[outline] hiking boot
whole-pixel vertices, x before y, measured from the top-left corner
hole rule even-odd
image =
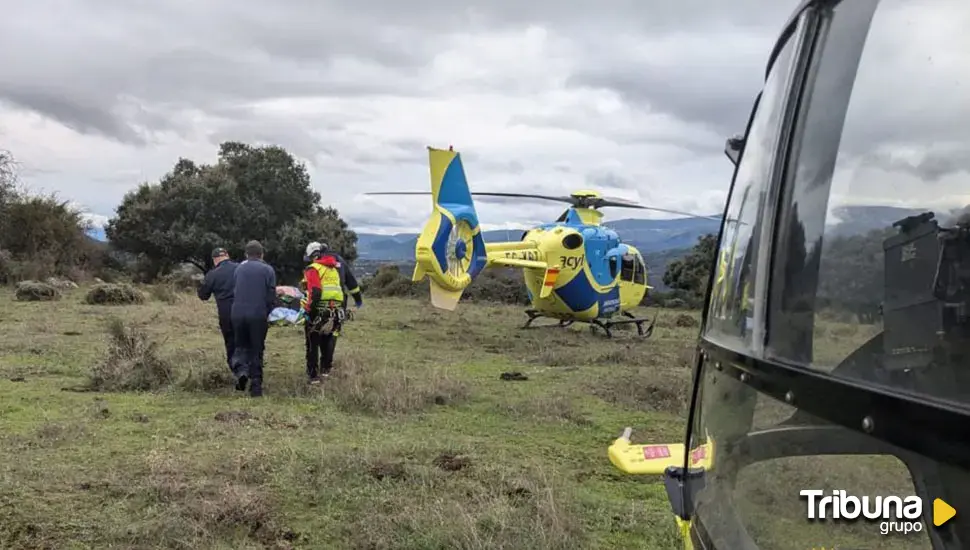
[[[246,390],[247,385],[248,381],[248,375],[242,373],[237,379],[235,385],[235,389],[238,391],[242,391]]]
[[[315,376],[311,378],[310,378],[308,382],[311,385],[317,385],[321,383],[321,379],[319,376]]]

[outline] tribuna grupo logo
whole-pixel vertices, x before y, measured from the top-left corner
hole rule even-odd
[[[917,496],[853,496],[842,490],[833,490],[827,496],[823,490],[806,489],[800,491],[799,495],[807,500],[807,518],[812,521],[829,520],[853,521],[863,519],[873,522],[879,522],[880,533],[884,535],[894,532],[905,534],[922,531],[923,500]]]

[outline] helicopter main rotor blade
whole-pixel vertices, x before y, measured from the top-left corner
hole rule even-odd
[[[595,208],[606,207],[616,207],[648,210],[684,216],[692,218],[702,218],[720,221],[720,216],[701,215],[687,212],[642,205],[625,199],[613,198],[595,198],[530,194],[494,192],[472,192],[472,196],[483,196],[537,199],[563,202],[576,206],[585,202]],[[430,192],[410,191],[401,191],[399,192],[374,192],[364,193],[364,195],[430,195]]]
[[[693,213],[656,207],[651,207],[632,203],[618,202],[610,200],[605,200],[602,202],[597,204],[598,207],[615,207],[641,209],[680,215],[693,218],[702,218],[720,221],[722,217],[718,216],[702,215]]]
[[[566,196],[552,196],[533,194],[507,193],[497,192],[474,192],[470,195],[477,196],[506,197],[515,198],[526,198],[547,200],[570,203],[575,205],[578,201],[575,198]],[[430,195],[430,192],[418,192],[402,191],[400,192],[374,192],[364,193],[364,195]]]
[[[552,196],[533,194],[507,193],[498,192],[473,192],[472,195],[477,196],[508,197],[515,198],[528,198],[546,200],[575,204],[578,202],[574,197],[564,196]]]

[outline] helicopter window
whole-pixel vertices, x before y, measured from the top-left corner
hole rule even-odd
[[[970,133],[965,129],[970,117],[970,50],[943,46],[963,37],[963,25],[970,22],[970,5],[960,0],[929,0],[920,3],[917,15],[912,4],[898,0],[883,0],[872,17],[869,33],[849,33],[834,24],[825,40],[810,103],[804,106],[802,145],[793,169],[786,251],[776,269],[784,281],[776,306],[785,327],[769,330],[770,351],[780,358],[829,371],[862,345],[872,352],[853,369],[838,369],[835,374],[970,404],[970,317],[970,250],[970,232],[955,229],[968,206]],[[932,23],[933,31],[911,34],[900,40],[916,19]],[[864,2],[854,9],[864,14],[873,9]]]
[[[631,282],[638,284],[645,284],[645,267],[642,261],[638,256],[631,254],[626,254],[622,257],[621,270],[621,280]]]
[[[754,289],[757,246],[753,246],[760,227],[758,223],[762,216],[767,188],[775,160],[782,127],[796,41],[790,38],[780,52],[767,78],[760,98],[756,103],[749,122],[745,147],[741,154],[730,193],[717,260],[715,281],[712,290],[705,336],[722,344],[734,348],[748,348],[751,343],[751,320]]]

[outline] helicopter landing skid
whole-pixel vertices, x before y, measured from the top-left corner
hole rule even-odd
[[[521,328],[524,329],[530,328],[535,320],[541,317],[551,318],[534,309],[530,309],[525,311],[525,312],[529,318]],[[564,319],[558,319],[558,323],[553,325],[553,324],[540,325],[533,328],[557,327],[564,328],[573,324],[574,320]]]
[[[621,312],[626,319],[596,319],[589,321],[577,321],[590,324],[590,330],[594,332],[597,327],[602,329],[608,338],[612,338],[613,334],[611,328],[620,325],[636,324],[638,336],[645,337],[650,337],[653,331],[656,319],[638,318],[628,312]],[[535,320],[541,317],[549,317],[536,310],[530,309],[525,311],[529,318],[521,328],[524,329],[530,328]],[[577,320],[563,319],[559,319],[557,324],[552,324],[540,325],[534,328],[560,327],[564,328],[573,324]],[[644,327],[644,323],[651,322],[648,326]]]

